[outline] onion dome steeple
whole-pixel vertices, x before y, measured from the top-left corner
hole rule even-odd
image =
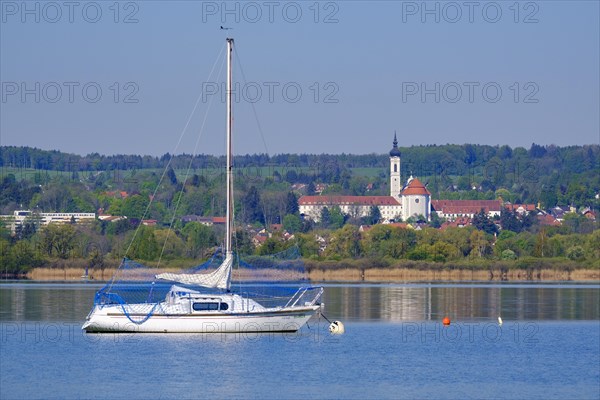
[[[389,154],[390,154],[390,157],[400,157],[401,155],[401,153],[398,148],[398,143],[396,135],[396,131],[394,134],[394,136],[393,147]]]

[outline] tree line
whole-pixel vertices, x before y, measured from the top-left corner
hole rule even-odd
[[[186,169],[192,156],[103,156],[96,154],[81,156],[24,147],[2,146],[0,150],[0,214],[10,214],[19,208],[39,212],[98,212],[127,218],[117,222],[96,221],[92,226],[71,225],[43,228],[34,220],[28,221],[12,237],[4,227],[1,234],[2,267],[16,271],[57,259],[88,259],[98,266],[104,258],[116,260],[125,254],[124,243],[130,244],[131,256],[154,261],[167,241],[165,257],[191,259],[203,258],[216,247],[223,234],[218,230],[181,222],[185,215],[208,217],[225,215],[224,174],[220,173],[221,157],[199,156],[194,162],[210,164],[212,169]],[[381,257],[437,262],[478,257],[521,260],[527,257],[562,257],[578,263],[591,263],[588,235],[594,235],[595,224],[579,215],[567,215],[562,228],[541,228],[532,217],[524,218],[505,210],[498,221],[492,221],[483,214],[475,216],[474,227],[463,230],[461,243],[438,232],[435,243],[419,232],[390,231],[390,238],[373,244],[369,231],[356,233],[360,226],[376,224],[382,216],[375,206],[367,217],[351,218],[336,207],[323,209],[319,223],[304,219],[298,214],[298,197],[303,194],[315,194],[317,184],[325,184],[323,194],[364,195],[389,195],[389,159],[388,155],[300,155],[292,154],[271,156],[263,155],[236,156],[236,167],[235,194],[236,226],[257,230],[279,223],[288,232],[296,235],[295,244],[301,247],[304,256],[326,260],[340,257],[375,259]],[[557,205],[592,208],[598,214],[600,203],[596,196],[600,191],[600,145],[559,147],[532,145],[530,149],[495,146],[466,145],[422,146],[402,148],[402,177],[412,174],[424,179],[434,199],[501,199],[515,203],[530,202],[547,209]],[[247,253],[277,251],[291,244],[276,235],[256,250],[245,228],[236,235],[239,247]],[[157,227],[142,227],[134,243],[133,233],[142,220],[156,220]],[[428,227],[437,228],[444,222],[434,215]],[[170,226],[177,233],[172,236],[165,233]],[[170,168],[163,169],[171,159]]]
[[[530,148],[465,144],[461,145],[432,145],[401,148],[403,178],[413,175],[422,178],[435,198],[454,198],[485,199],[494,198],[500,190],[505,200],[515,202],[539,202],[546,208],[562,205],[584,206],[600,192],[600,146],[596,144],[579,146],[543,146],[533,143]],[[330,185],[330,190],[343,194],[387,194],[389,190],[387,171],[390,157],[385,153],[363,155],[341,154],[280,154],[271,156],[266,154],[240,155],[235,157],[235,168],[256,183],[324,183]],[[27,169],[38,171],[37,184],[47,182],[43,172],[58,171],[68,173],[73,180],[85,178],[98,184],[119,178],[114,175],[126,171],[135,174],[152,169],[161,171],[168,165],[180,174],[191,165],[192,175],[211,180],[217,178],[225,163],[224,157],[202,154],[193,157],[189,154],[153,156],[129,155],[102,155],[94,153],[83,156],[28,147],[2,146],[0,150],[0,166],[4,169]],[[135,177],[128,176],[120,179],[135,181]]]
[[[235,231],[234,247],[241,256],[275,254],[297,245],[303,258],[317,262],[361,261],[369,265],[400,265],[408,260],[443,266],[449,263],[480,269],[491,262],[500,262],[515,268],[528,268],[533,261],[561,268],[600,268],[600,231],[584,217],[572,213],[560,227],[541,226],[536,223],[531,224],[516,216],[520,223],[501,231],[486,231],[487,222],[463,228],[452,227],[442,230],[426,226],[417,229],[383,224],[374,225],[365,230],[347,220],[338,226],[321,222],[307,230],[300,224],[286,223],[288,229],[297,229],[292,238],[284,236],[281,230],[276,232],[256,248],[252,242],[251,231],[240,225]],[[164,227],[136,226],[130,221],[109,222],[97,220],[90,224],[53,224],[35,227],[33,217],[13,236],[0,224],[0,273],[6,275],[22,273],[34,267],[52,265],[61,260],[80,260],[93,269],[103,269],[108,265],[116,265],[124,257],[155,264],[160,258],[162,265],[193,266],[210,257],[221,243],[224,227],[210,227],[197,222],[177,223],[170,229]],[[287,214],[286,221],[290,215],[296,220],[297,214]]]

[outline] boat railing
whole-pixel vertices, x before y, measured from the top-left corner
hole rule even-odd
[[[318,300],[321,296],[323,292],[323,287],[300,287],[288,301],[284,307],[284,308],[297,306],[301,299],[305,298],[310,295],[315,291],[317,292],[310,300],[305,302],[304,304],[300,303],[301,305],[314,306]]]

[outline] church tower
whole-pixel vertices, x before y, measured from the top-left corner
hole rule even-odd
[[[398,143],[396,133],[394,133],[393,147],[389,154],[390,154],[390,195],[400,202],[401,201],[400,196],[402,188],[401,181],[401,154],[398,148]]]

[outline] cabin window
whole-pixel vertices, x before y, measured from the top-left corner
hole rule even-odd
[[[225,311],[223,310],[228,310],[229,307],[227,303],[220,303],[220,310]]]
[[[215,302],[197,302],[193,303],[192,307],[194,311],[215,311],[219,309],[219,303]]]

